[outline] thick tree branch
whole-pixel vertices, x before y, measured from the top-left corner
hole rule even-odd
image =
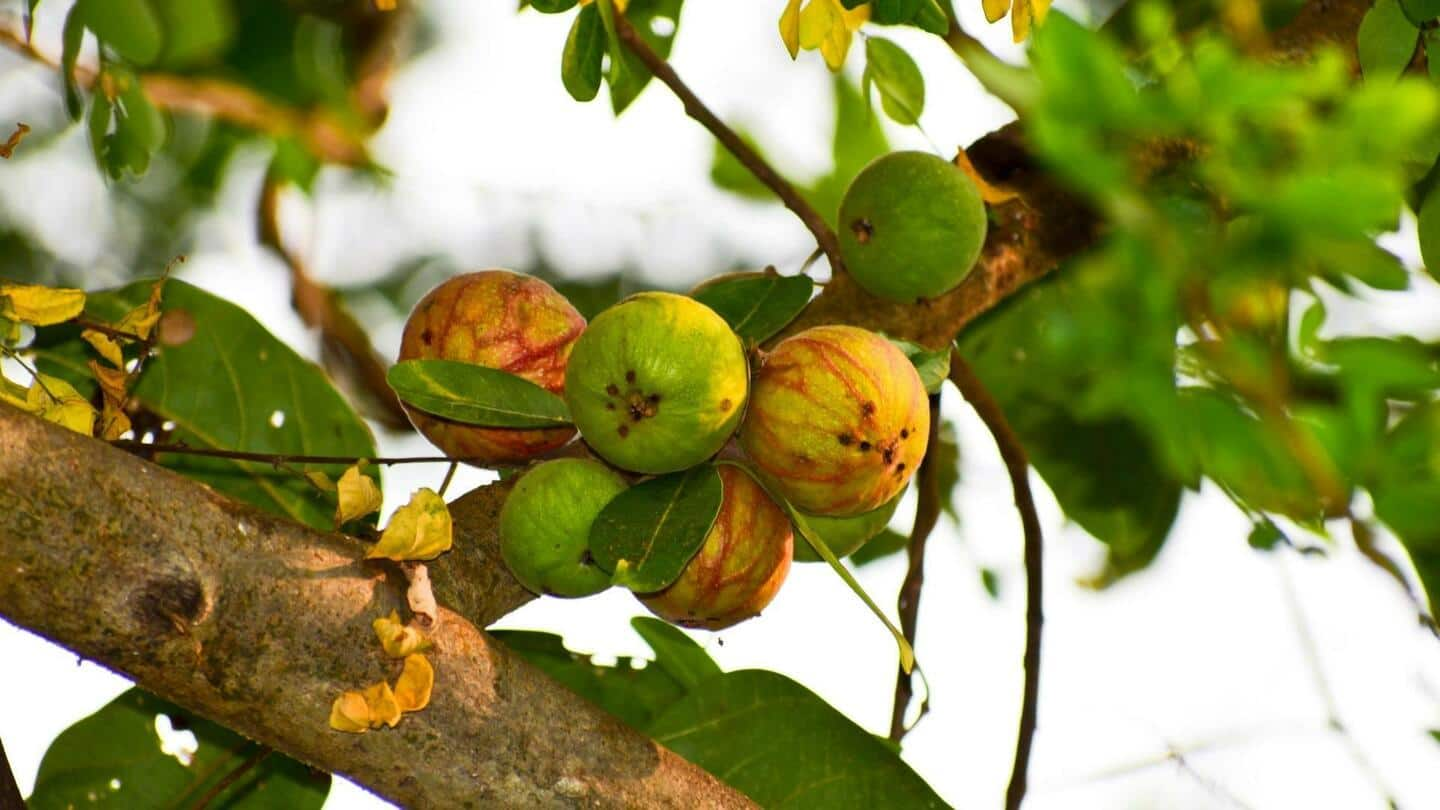
[[[404,578],[390,565],[361,561],[359,545],[343,535],[318,533],[233,501],[179,475],[0,404],[0,616],[132,677],[145,688],[312,765],[352,777],[389,799],[409,807],[494,806],[745,807],[748,800],[558,685],[450,609],[442,608],[432,656],[438,676],[432,703],[394,728],[351,736],[327,728],[330,704],[340,692],[395,675],[373,637],[370,620],[404,606]],[[488,621],[503,601],[471,600]],[[481,511],[499,506],[499,491],[476,498]],[[433,566],[442,569],[466,560],[452,553]]]
[[[3,747],[3,743],[0,743],[0,810],[24,810],[25,804],[7,756]]]
[[[614,16],[617,37],[663,83],[680,99],[687,115],[701,124],[743,165],[759,180],[779,197],[783,204],[794,213],[810,231],[832,266],[833,275],[837,277],[844,275],[837,236],[823,217],[772,167],[733,130],[722,121],[691,91],[665,59],[658,55],[636,31],[623,14],[617,12]]]
[[[940,428],[940,393],[930,395],[930,422],[927,452],[917,473],[917,509],[907,550],[908,558],[908,570],[899,592],[898,611],[902,632],[907,642],[914,648],[918,626],[918,612],[924,581],[924,559],[928,538],[937,524],[942,509],[938,467],[935,460],[938,454],[932,451],[939,444]],[[899,743],[909,731],[904,720],[913,696],[913,674],[899,668],[897,674],[889,738]],[[922,704],[922,717],[926,707]]]
[[[950,378],[993,435],[1011,481],[1016,505],[1021,517],[1024,536],[1024,560],[1026,576],[1026,640],[1023,660],[1025,676],[1020,723],[1013,768],[1006,795],[1006,810],[1019,810],[1027,788],[1029,759],[1037,724],[1038,695],[1043,619],[1043,537],[1029,482],[1027,457],[1021,444],[1000,407],[958,351],[953,351]]]

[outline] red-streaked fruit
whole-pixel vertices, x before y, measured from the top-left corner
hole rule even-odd
[[[740,340],[716,312],[691,298],[668,293],[639,293],[600,313],[575,345],[565,385],[565,399],[582,437],[598,454],[619,468],[654,475],[682,470],[704,461],[721,449],[740,421],[748,390],[748,364]]]
[[[928,398],[919,375],[905,355],[889,341],[873,332],[850,326],[820,326],[783,340],[766,358],[755,379],[749,409],[739,433],[739,444],[756,466],[762,480],[801,511],[821,516],[846,517],[876,510],[903,490],[925,454],[929,424]]]
[[[585,320],[567,299],[542,280],[506,270],[492,269],[454,276],[426,294],[416,306],[404,327],[399,360],[438,359],[467,362],[512,373],[557,394],[563,391],[566,368],[574,344],[585,328]],[[572,427],[526,429],[480,427],[455,422],[407,407],[406,411],[417,430],[449,456],[494,463],[513,463],[531,459],[565,445],[576,433]]]
[[[499,523],[502,557],[510,571],[526,588],[537,593],[577,598],[599,592],[610,586],[610,576],[595,564],[589,552],[588,536],[593,522],[605,505],[628,486],[621,477],[603,464],[591,459],[566,458],[544,462],[524,474],[515,485],[502,507]]]
[[[774,598],[789,571],[794,541],[789,517],[747,473],[731,463],[718,466],[724,490],[720,511],[702,547],[675,582],[659,593],[641,596],[641,602],[655,614],[681,626],[719,630],[759,614]]]

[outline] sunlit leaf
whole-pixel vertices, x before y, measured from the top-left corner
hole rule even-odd
[[[337,500],[335,523],[337,527],[349,521],[363,517],[379,510],[382,502],[382,494],[374,479],[362,472],[363,463],[358,463],[346,469],[336,484]]]
[[[370,709],[364,695],[358,691],[345,691],[333,702],[329,722],[331,728],[338,731],[353,733],[363,733],[369,730],[371,719]]]
[[[370,728],[379,728],[384,725],[394,728],[401,719],[402,711],[391,686],[385,680],[362,689],[361,694],[367,709]]]
[[[435,673],[432,665],[424,655],[413,653],[405,657],[402,672],[397,681],[393,691],[396,702],[401,711],[406,712],[420,711],[428,705],[430,700],[435,678]]]
[[[398,561],[434,559],[452,547],[452,521],[447,505],[439,495],[429,488],[421,488],[414,493],[408,503],[396,510],[378,542],[366,554],[367,559],[386,558]]]
[[[80,315],[84,308],[86,296],[82,290],[15,284],[0,284],[0,315],[10,320],[37,326],[47,326],[70,320]]]
[[[375,619],[371,625],[387,656],[394,658],[403,658],[414,653],[421,652],[429,648],[432,644],[418,629],[402,622],[397,611],[392,610],[389,616]]]

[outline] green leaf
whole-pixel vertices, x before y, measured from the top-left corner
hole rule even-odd
[[[160,21],[164,35],[164,47],[157,62],[171,68],[194,66],[213,60],[231,43],[235,32],[235,21],[229,0],[149,0]]]
[[[1440,184],[1437,184],[1426,197],[1418,214],[1418,236],[1420,253],[1423,261],[1432,276],[1440,280]]]
[[[980,568],[980,576],[983,589],[992,600],[998,600],[1000,593],[1000,580],[999,575],[995,570],[988,568]]]
[[[562,55],[561,74],[563,85],[572,97],[578,101],[587,102],[597,96],[602,77],[602,63],[605,52],[605,33],[596,6],[592,3],[581,9],[570,29]]]
[[[662,713],[647,729],[655,740],[726,781],[761,806],[775,810],[782,808],[945,808],[945,803],[889,746],[861,728],[804,687],[779,674],[751,669],[708,679]]]
[[[908,536],[890,528],[886,528],[870,540],[858,550],[849,556],[848,560],[857,565],[865,565],[875,561],[901,552],[908,548],[909,540]]]
[[[276,178],[292,184],[307,193],[311,192],[322,165],[321,161],[297,138],[293,136],[277,137],[274,142],[275,150],[268,171]]]
[[[633,28],[661,59],[668,58],[679,23],[682,0],[631,0],[624,13]],[[638,97],[653,76],[638,58],[618,42],[612,25],[607,22],[607,33],[611,39],[611,63],[606,78],[610,88],[610,96],[614,113],[618,116]],[[603,20],[608,8],[613,10],[610,0],[597,0]]]
[[[867,62],[865,73],[874,83],[880,94],[883,110],[896,122],[905,125],[915,125],[924,109],[925,97],[924,78],[915,62],[905,51],[891,41],[873,36],[866,39],[866,52]]]
[[[94,33],[96,37],[126,60],[141,65],[150,63],[159,55],[163,37],[160,21],[148,0],[78,0],[75,7],[82,16],[86,27]]]
[[[649,617],[636,617],[631,620],[632,626],[656,654],[656,664],[667,672],[688,690],[713,677],[722,674],[721,669],[690,636],[667,622]]]
[[[1398,0],[1377,0],[1364,16],[1358,29],[1357,40],[1359,60],[1366,81],[1392,81],[1398,79],[1410,62],[1415,50],[1419,31],[1406,15]]]
[[[613,667],[594,664],[590,656],[568,651],[559,636],[547,633],[510,630],[488,631],[520,656],[568,688],[634,728],[644,730],[666,708],[684,696],[688,687],[665,666],[653,661],[642,668],[635,668],[636,659],[621,656]]]
[[[614,582],[638,593],[650,593],[662,590],[676,580],[702,546],[718,514],[723,496],[721,476],[713,465],[703,464],[684,471],[656,477],[629,488],[612,499],[595,519],[589,536],[590,550],[597,564],[614,575]]]
[[[284,455],[332,455],[373,459],[377,453],[369,430],[321,371],[268,332],[243,309],[184,282],[171,279],[165,284],[156,354],[148,360],[131,394],[135,402],[175,426],[164,440],[189,446]],[[335,507],[334,494],[320,492],[296,472],[269,464],[164,453],[160,462],[221,492],[315,528],[330,530]],[[41,366],[87,393],[96,390],[85,361],[93,356],[73,326],[39,330],[35,345]],[[111,324],[148,299],[154,279],[88,295],[85,316],[91,320]],[[344,472],[346,465],[314,465],[334,480]]]
[[[65,104],[67,112],[72,121],[78,121],[85,110],[75,75],[75,71],[85,32],[85,19],[78,5],[71,8],[65,19],[62,31],[62,50],[61,65],[65,94]]]
[[[572,8],[577,4],[578,0],[529,0],[528,5],[540,13],[551,14],[562,13]]]
[[[98,157],[111,176],[117,179],[128,171],[137,176],[142,175],[147,171],[152,157],[164,143],[166,133],[164,117],[149,101],[141,87],[138,77],[122,69],[112,68],[106,72],[121,89],[111,109],[114,123],[112,130],[101,138],[98,147]],[[97,135],[100,121],[92,122],[91,138]],[[96,93],[97,100],[104,94]]]
[[[914,668],[915,658],[913,649],[902,633],[878,606],[845,566],[838,559],[816,532],[805,515],[786,502],[776,500],[784,503],[791,517],[792,522],[803,538],[819,556],[823,558],[851,589],[866,605],[891,633],[897,645],[901,669],[908,673]]]
[[[887,337],[891,343],[898,347],[914,365],[927,392],[932,394],[937,393],[949,375],[950,365],[951,347],[947,346],[939,350],[932,350],[908,341]]]
[[[722,279],[705,285],[694,293],[694,298],[712,309],[725,319],[735,333],[748,343],[760,343],[777,333],[794,319],[807,305],[813,291],[813,283],[808,276],[783,276],[767,271],[764,275]]]
[[[1380,454],[1368,485],[1374,501],[1375,513],[1401,540],[1415,565],[1432,606],[1440,604],[1440,522],[1435,521],[1436,505],[1440,503],[1440,403],[1432,402],[1413,410],[1395,424],[1381,443]]]
[[[871,20],[877,24],[892,25],[910,22],[920,10],[922,5],[922,0],[871,0]]]
[[[909,25],[942,37],[948,33],[949,27],[949,20],[944,10],[936,0],[922,0],[913,18],[909,21]]]
[[[1440,16],[1440,0],[1400,0],[1400,4],[1406,15],[1417,27]]]
[[[33,810],[46,810],[78,807],[145,808],[192,806],[248,761],[264,753],[263,747],[223,727],[138,689],[130,689],[94,714],[77,722],[58,736],[44,755],[28,805]],[[231,810],[261,810],[281,807],[293,810],[322,807],[329,791],[331,778],[278,753],[271,752],[213,797],[209,806]],[[168,717],[171,728],[193,732],[198,745],[188,765],[163,750],[156,722],[160,715]]]
[[[571,424],[567,408],[560,397],[521,377],[502,371],[466,362],[446,360],[408,360],[392,366],[387,375],[387,381],[403,401],[425,412],[463,423],[490,427],[521,428],[561,427]]]

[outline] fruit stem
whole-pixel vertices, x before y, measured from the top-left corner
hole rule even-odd
[[[717,117],[688,87],[664,58],[654,51],[644,39],[640,37],[622,13],[616,13],[613,18],[616,34],[622,43],[663,83],[681,100],[687,115],[701,124],[752,174],[780,198],[783,204],[793,212],[811,232],[832,266],[832,276],[843,272],[838,238],[827,222],[799,193],[792,184],[787,181],[736,133]]]

